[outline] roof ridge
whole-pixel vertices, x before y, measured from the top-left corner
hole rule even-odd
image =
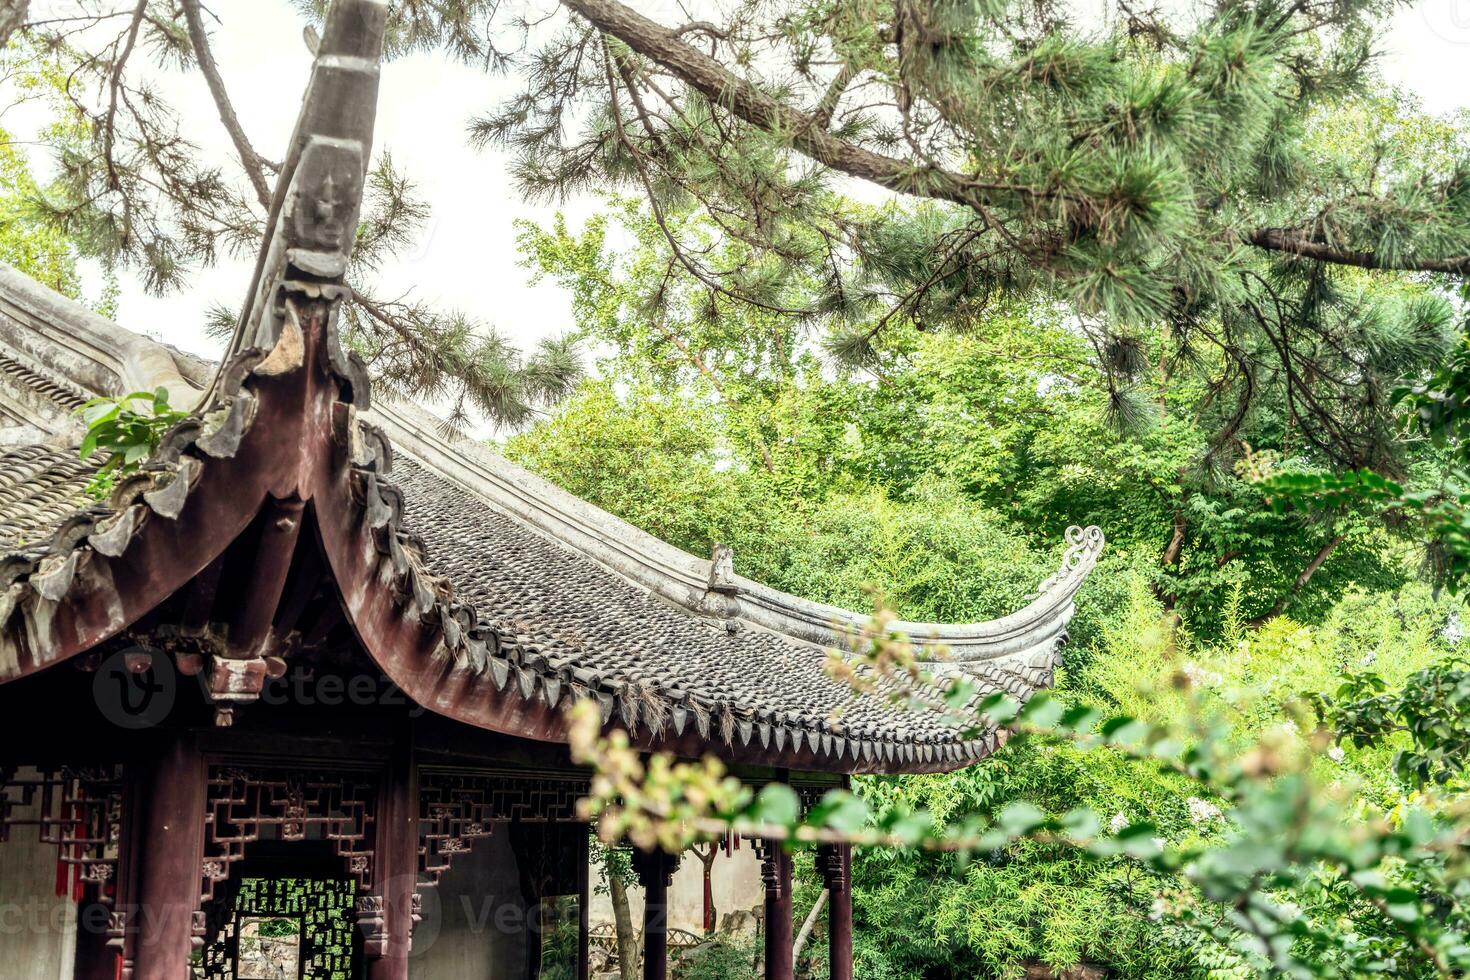
[[[444,436],[442,422],[415,402],[378,397],[371,413],[393,446],[508,516],[523,522],[570,550],[596,562],[623,578],[697,614],[740,620],[803,642],[825,646],[840,644],[861,632],[869,615],[797,596],[728,571],[728,552],[708,559],[689,553],[585,500],[476,441]],[[1026,654],[1063,631],[1072,614],[1072,600],[1105,547],[1103,531],[1095,527],[1069,529],[1060,569],[1042,583],[1028,605],[1004,617],[973,623],[894,622],[893,627],[929,653],[941,650],[959,662],[979,662]]]
[[[444,436],[442,421],[414,401],[379,397],[371,414],[394,446],[504,514],[523,523],[573,553],[593,561],[627,581],[693,613],[752,625],[810,645],[842,645],[861,632],[868,614],[810,600],[731,572],[728,552],[708,558],[691,554],[583,499],[474,440]],[[45,382],[94,394],[119,394],[105,385],[109,371],[116,386],[134,390],[163,386],[188,393],[175,404],[202,394],[198,386],[214,376],[215,366],[138,335],[0,263],[0,351],[15,352],[13,360]],[[1030,604],[1004,617],[976,623],[897,622],[892,625],[927,653],[969,663],[1017,658],[1035,660],[1041,647],[1053,647],[1073,614],[1072,600],[1105,544],[1099,528],[1070,528],[1061,569],[1042,584]],[[11,324],[33,333],[23,337]]]
[[[195,405],[214,371],[212,363],[126,328],[37,281],[0,260],[0,352],[54,385],[73,388],[91,397],[166,387],[175,406],[187,409]]]

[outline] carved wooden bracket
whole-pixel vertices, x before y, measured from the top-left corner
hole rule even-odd
[[[815,866],[829,892],[846,892],[850,886],[850,866],[842,847],[835,845],[818,845],[815,856]]]
[[[646,851],[634,849],[631,856],[631,866],[645,890],[659,880],[664,888],[671,887],[674,876],[678,869],[682,855],[672,855],[662,851]]]
[[[760,861],[761,877],[768,900],[780,899],[785,886],[779,861],[780,851],[782,846],[780,842],[753,837],[749,839]]]

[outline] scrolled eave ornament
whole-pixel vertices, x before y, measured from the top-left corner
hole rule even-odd
[[[1096,565],[1105,545],[1105,536],[1101,528],[1095,525],[1085,527],[1074,525],[1069,527],[1065,533],[1066,546],[1058,570],[1040,584],[1033,598],[1044,597],[1060,585],[1086,577]]]

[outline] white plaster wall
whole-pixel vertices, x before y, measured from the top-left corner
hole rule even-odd
[[[40,844],[37,827],[29,825],[12,827],[10,839],[0,844],[0,975],[7,980],[71,980],[74,960],[76,908],[70,900],[55,895],[56,846]],[[39,805],[18,807],[13,811],[18,819],[34,817]],[[26,775],[34,772],[23,768],[19,773]]]
[[[749,911],[763,906],[764,892],[760,874],[760,863],[748,842],[742,842],[741,849],[716,857],[711,880],[714,903],[719,924],[732,911]],[[699,934],[703,932],[703,865],[693,854],[684,854],[670,890],[670,926]],[[613,912],[604,877],[599,866],[595,871],[590,917],[592,926],[613,924]],[[634,887],[628,891],[635,928],[641,928],[643,905],[642,889]]]
[[[436,889],[423,889],[424,919],[415,927],[409,972],[410,980],[524,980],[529,939],[528,910],[520,892],[516,860],[507,831],[477,842],[469,853],[458,855]]]

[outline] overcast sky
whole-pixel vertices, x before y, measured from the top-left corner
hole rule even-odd
[[[555,208],[530,206],[519,199],[506,176],[506,159],[497,153],[471,150],[464,139],[467,120],[514,90],[516,81],[450,62],[440,54],[420,54],[384,66],[376,146],[388,150],[416,182],[434,212],[417,248],[385,273],[383,295],[406,291],[490,322],[523,346],[571,327],[569,301],[554,284],[529,285],[527,271],[516,265],[514,219],[550,220]],[[304,21],[285,0],[216,0],[210,5],[226,26],[214,32],[214,50],[245,128],[261,153],[279,160],[292,128],[311,58],[301,37]],[[1470,0],[1428,0],[1397,15],[1379,63],[1387,81],[1416,92],[1429,112],[1453,112],[1470,106]],[[202,355],[213,355],[214,344],[201,331],[202,311],[215,302],[238,307],[249,279],[249,263],[241,260],[194,273],[189,290],[163,298],[148,297],[135,282],[124,280],[119,318],[123,324]],[[230,159],[228,143],[204,86],[195,76],[162,79],[163,94],[179,111],[194,139],[225,163]],[[585,218],[597,205],[584,199],[563,208],[574,224]],[[634,1],[634,5],[655,14],[665,4]],[[33,18],[49,4],[66,0],[33,0]]]

